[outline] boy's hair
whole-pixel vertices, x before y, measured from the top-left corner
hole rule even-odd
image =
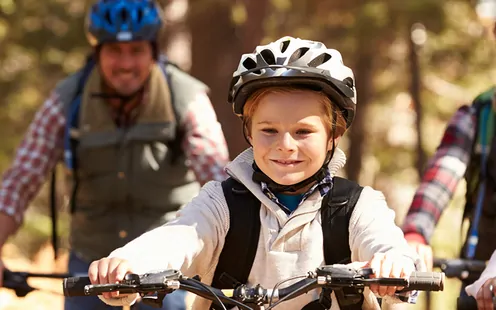
[[[276,86],[272,87],[268,87],[257,90],[247,100],[243,108],[243,129],[245,137],[249,137],[251,134],[251,124],[253,116],[262,99],[269,94],[278,93],[280,94],[308,92],[312,92],[317,94],[322,107],[322,111],[325,116],[323,119],[324,123],[328,129],[332,137],[332,128],[335,128],[334,137],[342,136],[346,130],[346,120],[340,108],[335,104],[322,92],[305,88],[289,87]],[[336,115],[336,120],[333,120],[333,115]],[[335,125],[333,127],[333,121]]]

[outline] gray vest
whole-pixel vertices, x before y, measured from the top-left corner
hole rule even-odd
[[[191,200],[198,192],[200,187],[193,172],[187,166],[184,154],[172,154],[170,146],[178,137],[177,125],[182,123],[188,105],[197,93],[206,91],[205,85],[173,66],[168,64],[167,69],[172,99],[167,102],[152,102],[142,107],[135,125],[124,129],[115,126],[106,106],[99,100],[88,104],[83,101],[80,110],[78,134],[78,142],[75,154],[77,161],[77,170],[70,175],[74,185],[73,208],[70,237],[72,250],[85,259],[89,261],[106,256],[113,250],[123,245],[147,231],[162,225],[170,218],[170,213],[176,211]],[[66,112],[72,103],[81,71],[59,83],[56,90],[60,96]],[[170,105],[175,111],[175,121],[171,121],[163,105]]]

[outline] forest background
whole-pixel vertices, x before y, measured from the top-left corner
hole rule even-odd
[[[167,22],[161,43],[169,58],[211,87],[210,95],[226,136],[232,158],[247,147],[239,121],[226,101],[229,81],[242,53],[251,53],[257,44],[266,43],[285,35],[322,41],[329,47],[338,49],[343,55],[345,64],[354,70],[358,92],[357,117],[340,145],[349,158],[343,175],[384,192],[391,208],[396,211],[398,225],[402,222],[419,182],[419,175],[440,141],[448,120],[456,109],[493,85],[496,78],[495,43],[490,31],[491,23],[476,13],[474,0],[240,0],[161,0]],[[85,0],[0,0],[0,169],[0,173],[8,169],[16,149],[34,114],[59,80],[81,67],[90,49],[84,33],[85,12],[92,2]],[[62,236],[63,251],[56,262],[50,247],[50,227],[48,181],[28,210],[23,227],[1,253],[9,269],[45,272],[64,271],[67,258],[67,235]],[[453,201],[444,214],[433,238],[435,257],[456,257],[460,247],[464,187],[461,183]],[[9,291],[0,288],[0,309],[62,309],[62,298],[54,293],[35,292],[22,299],[17,298]],[[459,281],[449,280],[443,293],[432,293],[432,309],[453,309],[459,287]],[[60,207],[62,231],[68,231],[67,197],[61,193],[57,198]],[[409,309],[425,309],[423,296],[419,303]],[[58,290],[60,282],[36,282],[41,285],[48,283]]]

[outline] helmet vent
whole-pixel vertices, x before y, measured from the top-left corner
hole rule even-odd
[[[310,49],[307,47],[302,47],[294,51],[289,60],[288,59],[288,64],[290,64],[296,61],[305,55],[305,53]]]
[[[350,77],[348,77],[343,80],[343,81],[348,87],[352,88],[354,87],[354,83],[352,78]]]
[[[123,9],[120,11],[121,21],[124,22],[128,21],[129,17],[129,14],[127,10],[125,9]]]
[[[109,23],[107,24],[112,24],[112,21],[109,10],[107,10],[104,15],[105,20]]]
[[[282,53],[284,53],[287,49],[290,44],[290,40],[286,40],[282,42],[281,41],[280,48]]]
[[[260,54],[268,65],[272,65],[276,64],[275,56],[274,55],[272,51],[268,49],[266,49],[262,51],[261,50]]]
[[[243,61],[243,65],[246,69],[251,71],[257,67],[256,62],[251,58],[247,58]],[[251,72],[259,74],[262,72],[259,70],[255,70],[257,71],[253,71]]]
[[[143,18],[143,9],[142,11],[141,9],[137,11],[137,23],[141,24],[140,23],[142,22]]]
[[[332,58],[332,56],[327,53],[322,53],[309,62],[308,65],[310,67],[317,67],[321,65],[326,62]]]

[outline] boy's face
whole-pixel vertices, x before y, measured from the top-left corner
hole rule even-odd
[[[269,93],[261,99],[252,118],[251,132],[248,138],[253,148],[255,161],[260,169],[275,182],[284,185],[293,185],[310,177],[322,167],[327,153],[332,147],[332,141],[329,141],[329,131],[322,119],[324,113],[318,95],[312,92],[299,92],[297,93]]]

